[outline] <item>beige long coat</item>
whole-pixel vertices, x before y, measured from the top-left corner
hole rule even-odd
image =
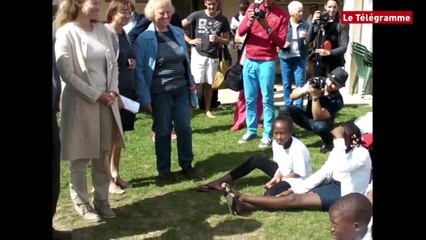
[[[58,70],[61,78],[66,84],[62,96],[61,121],[61,159],[68,160],[99,158],[100,144],[100,116],[99,103],[95,101],[101,96],[101,91],[97,90],[94,83],[95,79],[91,79],[88,73],[85,61],[87,52],[87,44],[86,40],[77,34],[78,28],[73,22],[66,24],[57,30],[56,35],[55,51]],[[113,48],[111,34],[102,23],[93,23],[97,33],[105,35],[99,37],[107,50],[105,56],[107,63],[107,90],[119,93],[118,86],[118,69],[116,59]],[[111,106],[115,121],[113,125],[120,131],[113,131],[112,141],[124,148],[124,142],[121,121],[117,101]]]

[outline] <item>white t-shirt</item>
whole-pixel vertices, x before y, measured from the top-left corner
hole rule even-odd
[[[371,240],[372,238],[372,226],[373,218],[372,216],[368,225],[368,229],[364,236],[363,236],[362,240]]]
[[[282,179],[288,182],[292,186],[298,184],[311,175],[313,171],[309,151],[303,142],[292,136],[292,142],[289,148],[285,149],[274,140],[273,139],[272,145],[273,155],[273,159],[278,165],[278,169],[275,175],[280,171],[283,176],[285,176],[292,172],[298,174],[301,178],[288,178]]]
[[[360,130],[362,134],[369,133],[373,133],[373,125],[372,127],[373,121],[373,114],[372,112],[368,112],[367,114],[358,118],[354,121],[354,124],[357,125]]]
[[[372,238],[372,230],[373,220],[373,216],[372,216],[368,225],[368,229],[366,233],[362,239],[363,240],[371,240]],[[372,179],[368,186],[366,190],[365,194],[366,196],[368,192],[372,190],[373,186],[373,181]]]
[[[331,178],[341,183],[341,196],[343,196],[353,192],[363,193],[364,195],[370,180],[371,166],[371,159],[368,150],[361,146],[354,148],[346,154],[346,146],[343,138],[333,140],[334,146],[333,151],[331,151],[327,160],[321,168],[300,184],[293,187],[292,184],[292,190],[296,193],[305,193],[317,186],[325,180],[330,180]]]
[[[245,16],[241,14],[241,13],[240,11],[238,18],[237,20],[235,17],[232,17],[230,25],[231,30],[234,30],[238,29],[239,25],[240,24],[244,17]]]

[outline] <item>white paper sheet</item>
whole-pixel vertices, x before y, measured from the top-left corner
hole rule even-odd
[[[138,114],[139,110],[140,104],[136,101],[134,101],[124,96],[120,95],[120,97],[124,105],[124,108],[136,114],[137,112]]]

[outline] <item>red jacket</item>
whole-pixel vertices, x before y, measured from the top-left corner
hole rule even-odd
[[[246,57],[255,60],[274,60],[277,56],[277,52],[276,47],[283,48],[287,35],[287,31],[289,18],[288,13],[276,4],[274,7],[265,10],[264,4],[260,4],[258,7],[266,12],[266,16],[265,18],[272,29],[272,33],[268,35],[267,31],[259,24],[257,20],[254,21],[253,26],[249,27],[247,23],[249,19],[247,13],[238,28],[238,32],[240,36],[244,36],[246,33],[250,32],[246,41]],[[254,4],[250,4],[249,8],[254,9]]]

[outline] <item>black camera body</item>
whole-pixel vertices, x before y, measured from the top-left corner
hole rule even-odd
[[[263,1],[261,0],[256,0],[254,4],[254,14],[253,16],[257,19],[264,19],[266,14],[264,10],[260,9],[259,10],[259,6]]]
[[[255,8],[254,11],[254,17],[257,19],[264,19],[265,17],[265,11],[257,8]]]
[[[325,10],[324,10],[320,12],[320,16],[318,20],[319,24],[324,24],[328,22],[329,22],[330,18],[330,17],[329,13]]]
[[[326,83],[326,79],[325,77],[317,76],[318,77],[314,77],[309,80],[309,84],[314,88],[317,89],[321,89],[325,87]]]

